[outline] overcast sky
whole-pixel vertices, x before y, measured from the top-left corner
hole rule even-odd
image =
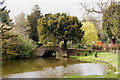
[[[80,10],[81,8],[80,3],[85,2],[89,3],[92,2],[96,3],[97,2],[101,0],[5,0],[5,1],[4,5],[0,6],[3,7],[1,6],[7,6],[7,9],[10,10],[11,10],[10,15],[10,16],[13,20],[14,17],[22,12],[24,12],[26,14],[30,14],[32,10],[34,4],[35,6],[36,4],[39,5],[39,6],[41,9],[42,14],[49,13],[65,12],[66,13],[70,15],[77,16],[80,20],[85,12],[84,10]],[[1,1],[3,0],[0,0]]]

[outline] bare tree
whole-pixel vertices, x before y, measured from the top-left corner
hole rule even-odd
[[[23,12],[21,13],[15,17],[15,23],[14,32],[18,33],[23,36],[23,37],[28,38],[29,34],[30,27],[28,22],[26,18],[26,16]]]
[[[82,9],[84,8],[87,12],[89,15],[89,13],[93,13],[94,11],[94,13],[103,14],[103,12],[104,12],[106,8],[109,4],[114,2],[114,0],[110,0],[104,1],[106,0],[101,0],[95,4],[92,2],[91,1],[91,6],[86,3],[81,3]]]
[[[0,1],[0,5],[1,5],[6,1],[4,0],[1,2]]]

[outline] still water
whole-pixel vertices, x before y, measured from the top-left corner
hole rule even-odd
[[[54,58],[38,58],[36,59],[27,60],[7,61],[3,61],[2,69],[3,71],[2,76],[8,78],[61,78],[67,76],[74,75],[78,76],[76,75],[102,75],[107,74],[107,72],[108,68],[109,68],[107,64],[102,64],[104,63],[99,64],[95,63],[91,63],[77,60],[77,59],[68,58],[64,58],[60,60],[58,60]]]

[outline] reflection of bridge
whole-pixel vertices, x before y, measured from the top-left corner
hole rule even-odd
[[[37,56],[49,57],[53,57],[55,55],[61,56],[65,56],[66,54],[66,53],[63,49],[59,47],[49,46],[41,46],[43,47],[39,47],[36,53]],[[57,54],[56,55],[56,53],[57,53]]]

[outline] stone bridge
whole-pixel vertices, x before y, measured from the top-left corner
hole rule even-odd
[[[37,50],[36,54],[37,56],[48,57],[53,57],[54,55],[59,56],[61,57],[66,56],[66,51],[63,50],[63,48],[54,46],[41,46],[43,47],[39,47]]]

